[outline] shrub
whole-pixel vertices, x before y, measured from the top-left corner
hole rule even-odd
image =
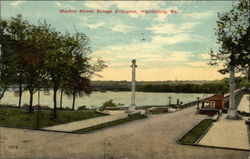
[[[104,102],[102,106],[101,105],[100,110],[104,110],[108,107],[116,107],[117,105],[118,104],[114,103],[112,99],[111,100]]]
[[[114,107],[118,106],[114,103],[112,99],[103,103],[103,107]]]
[[[86,110],[86,106],[84,105],[79,107],[78,106],[78,110]]]

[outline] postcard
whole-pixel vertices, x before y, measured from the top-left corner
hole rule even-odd
[[[45,1],[1,0],[0,5],[0,121],[0,159],[7,159],[181,159],[185,158],[194,159],[245,159],[249,158],[249,138],[250,110],[249,83],[250,79],[249,48],[249,0],[229,1],[95,1]]]

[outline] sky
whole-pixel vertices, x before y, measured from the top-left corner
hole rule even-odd
[[[218,50],[219,45],[217,44],[215,31],[218,12],[222,13],[232,8],[233,1],[108,1],[99,1],[95,2],[91,1],[1,1],[1,15],[3,19],[14,17],[18,14],[22,14],[24,19],[36,25],[38,21],[45,21],[60,31],[74,33],[76,30],[84,33],[90,38],[90,45],[92,48],[92,60],[103,59],[109,66],[99,73],[102,77],[94,77],[94,80],[131,80],[131,63],[132,59],[136,59],[137,64],[136,73],[136,80],[141,81],[187,80],[214,80],[226,77],[216,71],[222,66],[211,66],[207,65],[210,59],[209,55],[210,49]],[[116,10],[122,11],[132,11],[137,13],[116,13]],[[80,10],[85,10],[94,11],[91,13],[80,13]],[[71,12],[72,13],[61,13],[60,10]],[[103,13],[96,13],[99,9]],[[142,10],[150,12],[149,13],[141,12]],[[158,13],[151,13],[156,10]]]

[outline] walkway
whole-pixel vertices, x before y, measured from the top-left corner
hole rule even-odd
[[[89,127],[100,124],[116,120],[124,118],[128,117],[126,116],[128,115],[123,112],[125,111],[112,111],[109,116],[105,116],[93,118],[79,121],[72,122],[70,123],[62,124],[54,126],[43,128],[45,130],[61,131],[70,132],[81,129]]]
[[[214,123],[214,124],[204,137],[202,138],[198,144],[202,145],[213,146],[221,147],[236,148],[249,150],[248,133],[247,126],[245,123],[246,117],[241,120],[232,120],[226,119],[227,114],[223,114],[218,121]],[[249,112],[248,108],[249,104],[248,95],[244,95],[239,104],[238,109],[243,110]]]
[[[148,118],[139,120],[88,134],[73,134],[53,132],[30,130],[10,128],[0,128],[1,138],[0,145],[1,143],[0,156],[4,158],[24,158],[28,159],[43,158],[78,159],[185,159],[246,159],[250,153],[242,151],[220,149],[212,148],[188,146],[177,144],[175,141],[200,121],[207,116],[195,115],[196,107],[191,107],[186,109],[172,113],[156,115],[149,115]],[[18,145],[18,149],[10,149],[8,145]]]

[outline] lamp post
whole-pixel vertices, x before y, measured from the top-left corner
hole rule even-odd
[[[168,99],[169,97],[169,107],[171,104],[171,98],[173,97],[169,96]]]
[[[200,98],[198,96],[197,98],[197,111],[199,108],[199,102]]]

